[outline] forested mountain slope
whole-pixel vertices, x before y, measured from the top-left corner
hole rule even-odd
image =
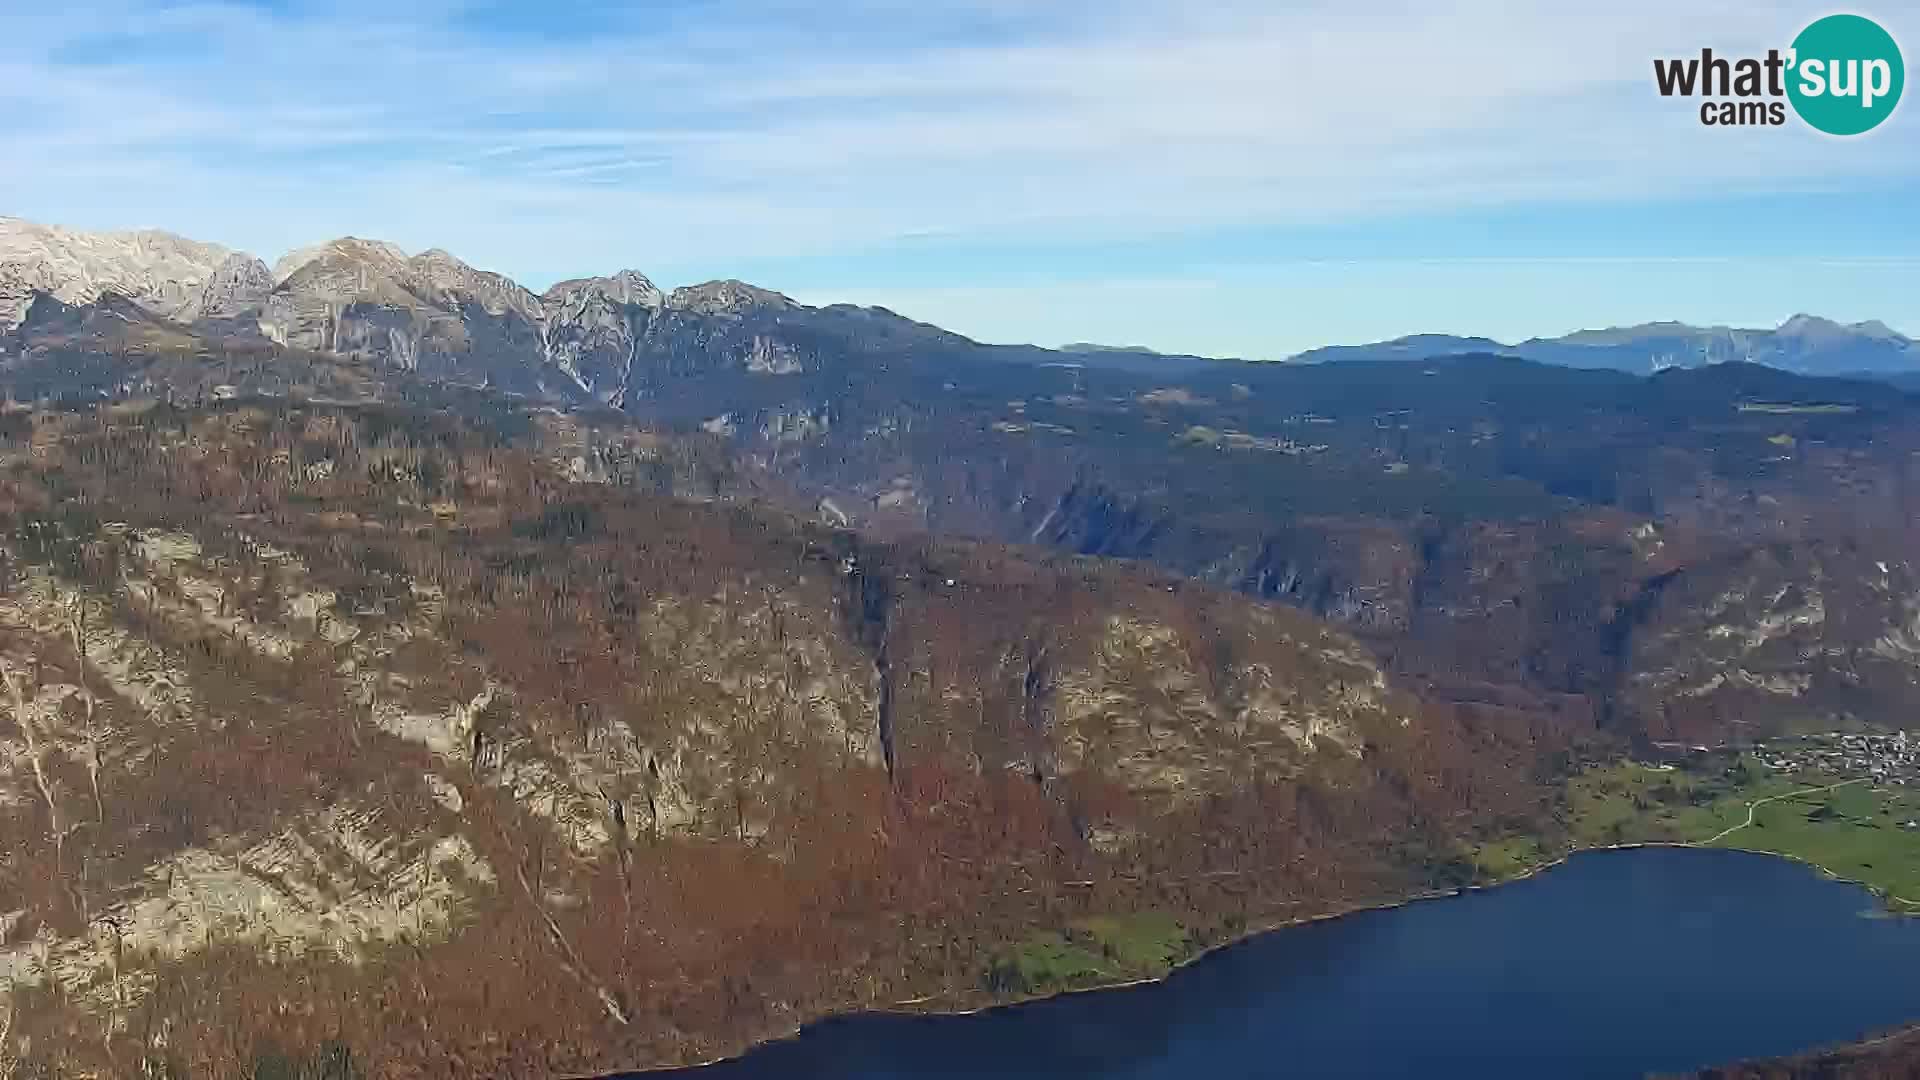
[[[1253,924],[1417,889],[1443,875],[1476,824],[1537,809],[1542,752],[1575,736],[1546,721],[1424,703],[1385,675],[1365,648],[1307,615],[1129,566],[935,542],[873,540],[742,503],[688,501],[661,492],[701,473],[697,455],[630,427],[589,432],[551,415],[493,428],[403,410],[261,402],[187,410],[161,405],[5,414],[0,510],[7,520],[0,648],[10,722],[0,741],[0,877],[10,1024],[32,1062],[70,1074],[125,1071],[144,1059],[191,1077],[246,1073],[268,1046],[306,1055],[337,1041],[377,1074],[571,1072],[702,1058],[831,1010],[917,999],[946,1007],[990,994],[996,958],[1038,927],[1088,915],[1174,912],[1196,944]]]

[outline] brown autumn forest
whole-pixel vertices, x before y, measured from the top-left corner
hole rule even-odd
[[[705,1059],[830,1011],[910,1002],[941,1009],[989,1000],[992,957],[1033,929],[1092,914],[1169,911],[1204,945],[1260,925],[1414,892],[1444,877],[1474,830],[1540,812],[1545,763],[1586,734],[1547,712],[1422,702],[1383,674],[1367,650],[1314,618],[1134,565],[925,539],[874,540],[754,506],[567,479],[565,421],[541,414],[519,432],[395,409],[268,402],[181,409],[162,404],[6,413],[0,509],[9,525],[0,648],[16,730],[0,860],[7,965],[18,986],[7,1021],[32,1075],[247,1076],[346,1050],[369,1077],[565,1074]],[[622,460],[668,487],[697,488],[717,465],[700,446],[627,430]]]
[[[1556,829],[1555,783],[1570,765],[1656,740],[1729,743],[1794,729],[1904,725],[1920,695],[1920,455],[1913,399],[1878,383],[1808,379],[1737,363],[1639,378],[1476,356],[1406,364],[1192,365],[1162,373],[1021,360],[873,309],[808,309],[751,290],[720,306],[616,313],[625,331],[590,350],[625,397],[590,399],[472,304],[446,343],[428,317],[416,369],[373,351],[317,352],[163,322],[119,296],[72,308],[41,298],[0,350],[11,405],[0,417],[6,576],[0,596],[0,672],[11,722],[0,734],[0,963],[13,990],[2,1023],[21,1075],[308,1078],[578,1074],[705,1059],[848,1008],[965,1008],[1110,977],[1038,978],[1020,958],[1034,935],[1145,915],[1175,919],[1177,957],[1263,926],[1468,882],[1471,841]],[[398,309],[349,304],[338,325],[386,327]]]

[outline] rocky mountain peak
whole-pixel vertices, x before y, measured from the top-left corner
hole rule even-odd
[[[798,307],[797,303],[785,295],[729,279],[675,289],[667,298],[666,307],[706,315],[737,315],[749,310],[761,309],[784,310]]]
[[[601,298],[617,304],[632,304],[652,308],[663,307],[666,299],[664,294],[645,274],[628,268],[610,276],[571,279],[554,284],[542,297],[549,303],[565,305],[579,303],[588,298]]]
[[[283,255],[272,265],[272,276],[276,286],[318,257],[325,245],[311,245],[293,250]]]
[[[1533,339],[1584,345],[1613,345],[1630,344],[1650,339],[1666,339],[1700,333],[1712,333],[1725,328],[1696,328],[1677,321],[1663,320],[1630,325],[1586,329],[1574,332],[1557,339]]]
[[[498,274],[480,270],[442,248],[435,247],[424,251],[407,259],[407,265],[414,272],[438,282],[454,283],[467,281],[482,275],[500,278]]]
[[[169,318],[196,300],[202,289],[233,251],[157,230],[118,232],[91,232],[35,223],[18,218],[0,217],[0,327],[15,327],[25,315],[33,291],[43,291],[68,304],[89,303],[110,288]]]
[[[1874,321],[1846,324],[1813,315],[1797,314],[1781,325],[1775,332],[1775,337],[1807,349],[1872,348],[1902,350],[1911,348],[1911,341],[1882,322]]]
[[[318,262],[370,264],[390,268],[405,264],[408,259],[406,252],[398,246],[385,241],[369,240],[351,236],[344,236],[323,243],[294,250],[281,257],[274,265],[273,274],[276,285],[282,284],[299,272]]]
[[[1776,332],[1788,336],[1824,336],[1836,334],[1843,334],[1849,329],[1830,319],[1799,312],[1782,323]]]
[[[478,269],[439,248],[433,248],[407,260],[408,269],[424,288],[420,290],[455,308],[465,301],[477,302],[490,314],[498,316],[513,311],[536,321],[542,316],[539,300],[529,291],[504,275]]]
[[[1850,329],[1857,333],[1867,337],[1883,340],[1898,342],[1909,341],[1906,337],[1879,320],[1869,320],[1851,325]]]
[[[322,247],[322,254],[378,264],[406,263],[409,258],[405,250],[390,242],[349,236],[345,236],[329,242]]]
[[[262,259],[235,252],[222,261],[199,294],[174,316],[181,322],[192,322],[204,318],[233,315],[263,303],[275,285],[272,273]]]
[[[404,251],[391,243],[344,237],[284,256],[275,266],[275,303],[326,304],[340,305],[360,300],[388,306],[408,306],[416,301],[406,284],[411,267]]]
[[[1293,358],[1300,361],[1425,359],[1479,350],[1505,352],[1536,362],[1586,368],[1608,368],[1638,373],[1729,362],[1752,363],[1808,374],[1912,373],[1920,363],[1920,353],[1910,339],[1879,322],[1848,324],[1801,312],[1772,329],[1693,325],[1669,321],[1577,331],[1558,338],[1533,338],[1511,345],[1488,340],[1419,336],[1363,345],[1310,350]]]

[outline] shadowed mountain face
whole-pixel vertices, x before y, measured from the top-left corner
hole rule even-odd
[[[1528,340],[1509,346],[1483,338],[1421,335],[1365,345],[1319,348],[1295,357],[1302,362],[1402,360],[1485,352],[1513,355],[1543,363],[1649,374],[1673,367],[1691,367],[1730,362],[1755,363],[1804,374],[1910,377],[1920,371],[1920,345],[1876,321],[1846,325],[1801,313],[1772,330],[1693,326],[1672,322],[1578,332],[1557,338]]]
[[[1920,402],[1888,386],[1730,362],[1638,375],[1488,355],[1432,356],[1482,341],[1408,343],[1398,363],[1257,364],[1106,349],[987,346],[878,308],[810,307],[737,281],[664,291],[636,272],[562,282],[539,294],[441,253],[346,238],[265,264],[213,250],[173,289],[121,271],[38,235],[24,305],[0,334],[0,384],[19,405],[0,414],[8,570],[0,617],[12,726],[1,760],[0,946],[23,1031],[123,1062],[158,1052],[219,1076],[270,1042],[304,1053],[346,1031],[396,1069],[492,1075],[694,1060],[835,1008],[990,1001],[996,957],[1039,925],[1143,911],[1175,912],[1199,942],[1256,923],[1456,880],[1463,843],[1546,811],[1544,781],[1592,741],[1730,741],[1795,729],[1911,723],[1920,681]],[[1824,357],[1878,331],[1798,320],[1768,335]],[[1583,337],[1568,349],[1636,349],[1665,327]],[[200,1033],[215,1002],[232,1031]]]

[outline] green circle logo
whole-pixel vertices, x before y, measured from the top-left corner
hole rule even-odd
[[[1824,17],[1807,26],[1793,41],[1787,94],[1797,114],[1812,127],[1828,134],[1846,136],[1861,134],[1879,125],[1894,111],[1904,86],[1904,65],[1896,41],[1879,24],[1858,15],[1841,14]]]

